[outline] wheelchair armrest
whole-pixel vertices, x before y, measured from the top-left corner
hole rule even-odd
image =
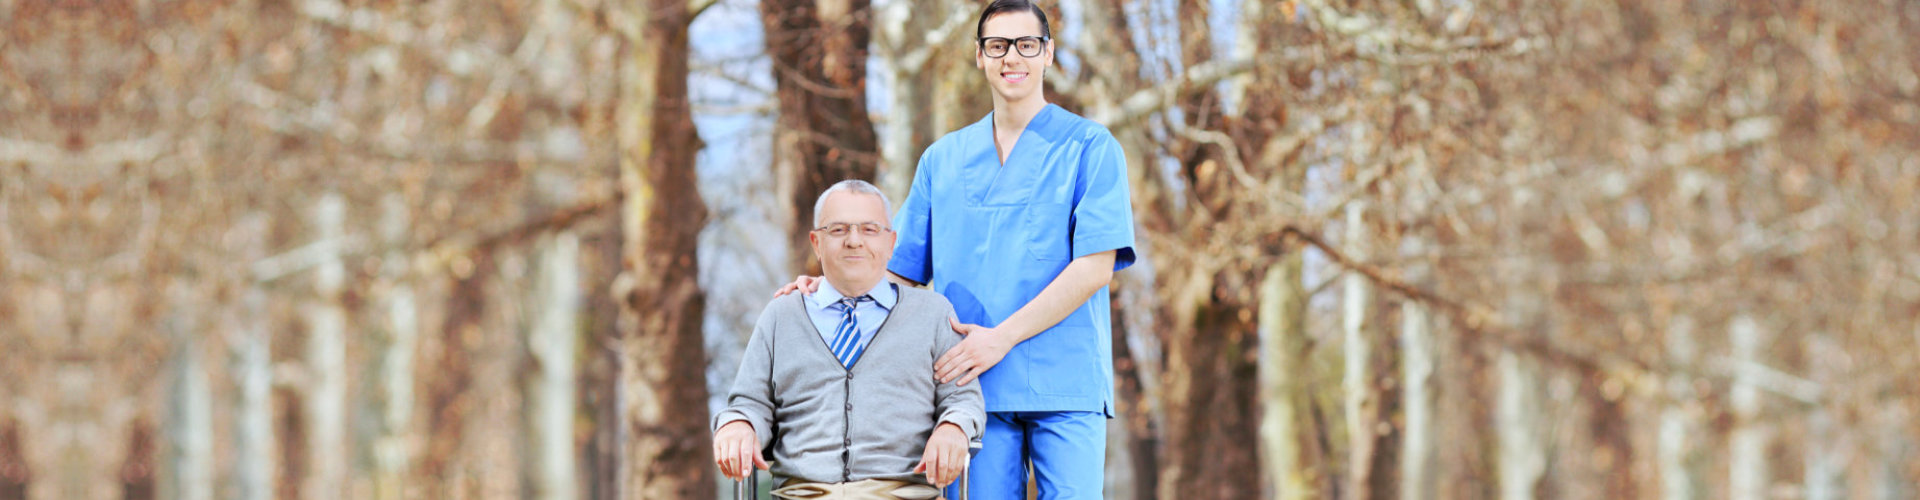
[[[750,470],[745,480],[734,480],[732,500],[754,500],[758,491],[758,478],[757,469]]]
[[[759,489],[759,469],[752,469],[744,480],[735,480],[733,484],[733,492],[731,496],[732,500],[755,500]],[[981,449],[983,445],[977,439],[969,445],[969,465],[963,468],[960,476],[954,484],[959,486],[957,500],[968,500],[969,495],[968,486],[970,471],[970,462],[972,457],[977,455]]]

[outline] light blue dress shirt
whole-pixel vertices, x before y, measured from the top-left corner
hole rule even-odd
[[[1105,127],[1050,104],[1030,121],[1002,166],[994,140],[992,115],[939,139],[922,154],[909,193],[892,220],[899,237],[888,269],[906,278],[928,284],[951,301],[961,322],[993,327],[1035,298],[1075,257],[1116,250],[1115,271],[1135,263],[1133,226],[1125,154],[1119,143]],[[1088,411],[1112,414],[1112,355],[1109,292],[1104,286],[1059,323],[1017,345],[980,379],[989,412],[1050,411]]]
[[[873,301],[859,301],[855,307],[855,315],[860,336],[857,343],[856,351],[863,351],[897,302],[898,293],[893,282],[881,281],[868,294]],[[830,346],[844,314],[836,304],[845,296],[824,278],[819,281],[818,291],[805,295],[808,315],[825,342]]]

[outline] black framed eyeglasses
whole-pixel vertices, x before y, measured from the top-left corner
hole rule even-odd
[[[977,39],[985,56],[998,59],[1008,54],[1010,48],[1016,51],[1023,57],[1036,57],[1040,55],[1050,37],[1042,36],[1026,36],[1017,38],[991,37],[984,37]]]

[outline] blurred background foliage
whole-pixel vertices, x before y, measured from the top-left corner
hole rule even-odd
[[[954,0],[351,0],[0,0],[0,498],[715,498],[706,420],[730,380],[749,327],[775,286],[809,270],[804,221],[819,190],[843,177],[874,180],[899,200],[926,145],[990,111],[988,93],[970,58],[977,3]],[[1141,260],[1113,285],[1118,413],[1110,425],[1109,498],[1914,498],[1919,474],[1920,318],[1920,3],[1908,1],[1048,0],[1059,56],[1046,78],[1050,100],[1107,125],[1127,148]]]

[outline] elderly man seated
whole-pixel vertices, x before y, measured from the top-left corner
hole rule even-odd
[[[962,339],[949,324],[955,310],[944,297],[931,291],[897,285],[883,279],[897,237],[888,226],[889,204],[884,194],[866,181],[850,180],[837,183],[821,195],[814,208],[814,227],[808,238],[826,279],[816,292],[776,297],[762,312],[748,342],[725,409],[715,417],[714,453],[724,475],[738,480],[769,465],[761,458],[764,445],[774,460],[770,470],[781,483],[773,494],[786,498],[931,498],[959,476],[969,458],[968,443],[978,439],[985,414],[979,385],[960,386],[935,380],[934,360]]]

